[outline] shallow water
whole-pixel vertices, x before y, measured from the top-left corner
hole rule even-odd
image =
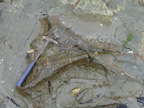
[[[77,0],[68,1],[66,0],[45,0],[41,1],[35,0],[36,1],[20,0],[15,0],[11,3],[10,0],[6,0],[4,3],[0,3],[0,59],[0,93],[13,98],[16,102],[24,108],[48,108],[59,108],[72,107],[76,108],[93,107],[114,104],[113,107],[120,103],[125,103],[131,108],[138,108],[142,107],[136,102],[136,97],[143,96],[143,86],[142,86],[144,73],[143,68],[143,60],[144,56],[143,49],[144,37],[143,33],[144,25],[144,6],[138,3],[142,0],[97,0],[105,5],[91,7],[91,3],[87,0],[82,1],[76,3]],[[42,35],[47,35],[48,29],[47,23],[50,23],[53,28],[51,31],[55,36],[54,38],[59,42],[59,45],[55,45],[51,44],[46,48],[45,52],[37,63],[37,68],[36,66],[24,84],[22,89],[16,90],[15,85],[18,80],[26,68],[28,63],[33,59],[31,55],[26,60],[27,51],[33,49],[36,54],[43,42],[41,38]],[[127,44],[127,48],[123,48],[123,43],[127,38],[129,33],[133,34],[134,38]],[[71,93],[74,88],[80,88],[80,92],[75,96],[71,96]],[[17,108],[12,102],[8,101],[6,105],[7,108]],[[49,16],[48,20],[42,19],[42,18]],[[1,105],[1,107],[5,107],[5,105]],[[126,74],[122,73],[126,71]],[[88,90],[84,93],[82,92]]]

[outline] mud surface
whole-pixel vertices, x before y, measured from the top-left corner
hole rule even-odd
[[[144,47],[144,17],[144,13],[143,0],[98,0],[94,1],[88,0],[51,0],[35,1],[19,0],[9,1],[0,2],[0,77],[1,81],[0,85],[1,89],[1,107],[12,108],[20,107],[25,108],[102,108],[118,108],[120,104],[124,104],[131,108],[140,108],[144,106],[137,102],[137,97],[143,96],[144,72],[144,63],[143,61],[144,55],[143,51]],[[19,79],[29,63],[34,60],[35,57],[45,41],[42,38],[43,34],[56,40],[59,44],[57,45],[49,43],[36,63],[30,74],[20,89],[14,86]],[[9,100],[4,97],[10,96]],[[14,102],[10,101],[12,98]]]

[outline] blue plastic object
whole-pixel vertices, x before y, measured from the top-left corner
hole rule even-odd
[[[31,62],[30,64],[24,73],[16,84],[16,86],[21,87],[23,83],[27,77],[33,67],[35,63],[36,62]]]

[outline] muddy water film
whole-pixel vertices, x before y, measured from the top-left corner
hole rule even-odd
[[[65,0],[45,0],[41,1],[15,0],[11,1],[8,0],[0,2],[0,75],[1,81],[0,85],[1,89],[0,100],[0,107],[5,108],[14,108],[18,107],[27,108],[122,108],[143,108],[144,102],[139,99],[143,99],[144,69],[144,61],[143,63],[144,55],[144,0]],[[54,39],[59,43],[57,44],[49,43],[37,61],[21,88],[14,86],[26,68],[34,59],[45,42],[42,38],[44,35]]]

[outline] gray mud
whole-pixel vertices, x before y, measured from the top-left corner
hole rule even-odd
[[[29,0],[7,0],[3,2],[0,1],[0,89],[0,107],[5,108],[15,108],[20,106],[23,108],[118,108],[118,104],[125,104],[130,108],[142,108],[143,106],[137,102],[136,98],[143,96],[144,72],[144,51],[143,53],[144,45],[144,0],[98,0],[94,1],[88,0],[45,0],[41,1],[35,0],[27,1]],[[28,65],[34,58],[45,41],[41,39],[44,34],[56,40],[60,44],[56,45],[51,43],[46,47],[42,55],[41,55],[33,69],[21,88],[16,88],[16,83]],[[16,104],[13,104],[10,99],[14,100]],[[5,96],[11,97],[8,101]],[[131,33],[133,35],[129,37]]]

